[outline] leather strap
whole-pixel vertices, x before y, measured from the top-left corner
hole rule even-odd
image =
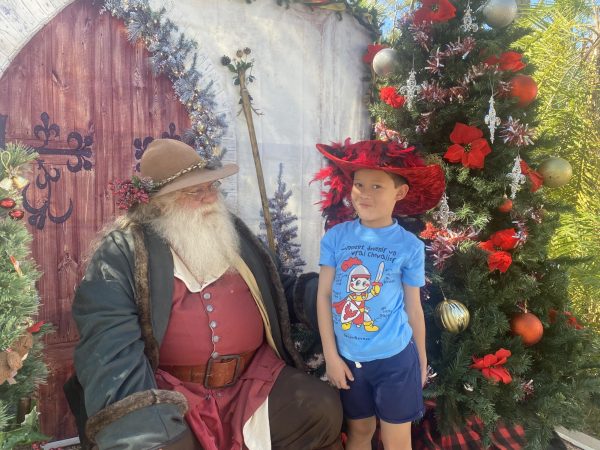
[[[215,358],[211,357],[206,365],[185,366],[175,365],[160,365],[159,368],[169,373],[184,382],[202,383],[207,389],[217,389],[227,387],[235,384],[255,354],[256,349],[239,355],[222,355]]]

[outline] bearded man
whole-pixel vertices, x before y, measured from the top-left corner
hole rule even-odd
[[[235,164],[209,170],[207,163],[193,148],[177,140],[161,139],[152,142],[141,159],[141,182],[136,191],[120,192],[136,199],[144,196],[138,188],[148,185],[149,201],[136,203],[101,239],[77,290],[72,311],[81,337],[73,357],[77,376],[66,385],[71,408],[78,411],[78,426],[85,426],[88,438],[100,449],[203,449],[207,450],[342,449],[339,440],[342,417],[337,391],[291,366],[304,367],[290,337],[288,309],[283,285],[272,257],[241,221],[228,213],[218,188],[220,179],[238,172]],[[85,404],[78,404],[72,393],[80,384]],[[287,287],[294,280],[285,279]]]

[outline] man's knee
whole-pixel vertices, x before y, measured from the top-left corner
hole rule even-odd
[[[271,433],[273,438],[279,445],[273,447],[288,448],[316,449],[327,446],[339,439],[342,421],[342,410],[338,392],[322,381],[291,368],[285,367],[280,375],[269,397],[269,413],[271,424]]]

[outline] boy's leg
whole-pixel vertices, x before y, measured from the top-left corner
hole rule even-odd
[[[381,438],[385,450],[411,450],[411,422],[396,424],[390,423],[380,420],[381,432]]]
[[[348,435],[348,439],[344,450],[371,450],[371,440],[376,428],[376,419],[374,415],[373,417],[366,418],[364,419],[347,419]]]

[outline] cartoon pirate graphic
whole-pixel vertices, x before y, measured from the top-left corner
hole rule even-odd
[[[349,330],[353,322],[358,327],[364,325],[364,330],[370,332],[378,331],[379,327],[374,324],[372,319],[369,315],[365,303],[379,294],[382,286],[380,282],[384,268],[384,262],[379,263],[378,271],[374,281],[371,281],[371,275],[368,269],[362,263],[360,259],[352,257],[342,263],[342,269],[346,271],[351,268],[348,277],[347,289],[348,295],[342,300],[332,304],[336,311],[340,315],[342,324],[342,330]]]

